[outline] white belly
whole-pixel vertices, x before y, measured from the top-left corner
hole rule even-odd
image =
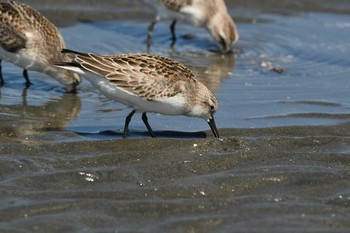
[[[89,80],[92,85],[106,96],[118,102],[131,107],[139,112],[148,112],[159,113],[165,115],[183,115],[185,107],[185,99],[183,95],[179,95],[172,97],[164,97],[157,100],[153,101],[146,100],[135,95],[131,93],[126,92],[118,88],[103,77],[101,77],[91,74],[85,74],[86,79]]]

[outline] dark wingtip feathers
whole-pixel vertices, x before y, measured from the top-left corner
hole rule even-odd
[[[89,56],[88,55],[87,53],[84,53],[76,51],[69,49],[67,49],[65,48],[60,51],[64,54],[73,54],[85,56]]]

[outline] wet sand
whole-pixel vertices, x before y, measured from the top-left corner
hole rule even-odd
[[[222,130],[223,139],[149,139],[105,140],[56,143],[23,144],[3,143],[0,149],[2,163],[1,176],[3,181],[1,187],[1,229],[5,232],[39,231],[58,232],[246,232],[346,232],[349,228],[348,214],[349,206],[348,184],[350,158],[349,153],[349,124],[338,127],[309,128],[306,135],[304,127],[277,128],[262,130]]]
[[[6,64],[3,69],[6,85],[0,89],[0,232],[280,232],[350,232],[350,196],[350,135],[348,95],[349,48],[345,33],[348,28],[350,4],[346,1],[238,1],[228,4],[230,12],[236,19],[242,37],[233,55],[221,56],[208,51],[207,47],[215,48],[206,32],[179,24],[179,36],[194,31],[200,33],[191,40],[180,39],[175,50],[168,50],[168,24],[164,23],[156,27],[153,51],[178,59],[194,70],[205,84],[217,94],[220,102],[220,109],[216,117],[221,136],[220,140],[215,139],[204,121],[199,119],[150,115],[150,121],[159,138],[150,139],[139,117],[135,117],[131,125],[131,139],[121,139],[121,128],[129,109],[105,98],[84,82],[77,95],[67,93],[53,81],[40,74],[31,74],[35,84],[28,89],[24,89],[20,69]],[[136,1],[73,1],[37,1],[25,1],[41,11],[61,28],[69,47],[80,50],[101,52],[136,52],[145,50],[144,33],[153,13]],[[269,69],[269,65],[286,69],[281,75]],[[98,35],[87,34],[95,29]],[[331,30],[325,34],[322,28]]]

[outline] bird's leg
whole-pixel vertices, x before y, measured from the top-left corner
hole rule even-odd
[[[27,88],[32,84],[29,79],[28,71],[25,69],[23,71],[23,77],[25,78],[26,82],[26,86]]]
[[[79,84],[79,82],[78,81],[74,81],[72,87],[72,89],[68,92],[76,94],[77,92],[77,87]]]
[[[2,68],[1,61],[3,60],[0,60],[0,86],[3,86],[4,82],[4,80],[2,74]]]
[[[177,21],[175,20],[174,19],[170,26],[170,30],[172,35],[172,41],[170,47],[172,48],[174,45],[176,41],[175,26]]]
[[[157,16],[151,23],[148,27],[148,31],[147,44],[147,48],[150,48],[152,38],[150,37],[152,37],[152,33],[155,25],[158,21],[159,19]]]
[[[123,138],[127,138],[129,130],[129,128],[128,130],[129,124],[133,115],[135,114],[136,110],[133,110],[126,118],[125,123],[123,135]]]
[[[148,130],[148,131],[152,137],[156,137],[151,127],[148,122],[148,119],[145,111],[142,115],[142,119]]]

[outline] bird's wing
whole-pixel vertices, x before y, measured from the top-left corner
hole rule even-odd
[[[21,49],[26,47],[27,38],[24,33],[25,27],[21,22],[22,20],[18,12],[14,7],[7,3],[0,3],[0,44],[2,48],[10,52],[15,52]]]
[[[64,40],[59,31],[57,27],[38,11],[24,4],[17,2],[13,1],[9,1],[9,5],[16,10],[19,17],[24,28],[20,30],[23,34],[27,28],[31,28],[30,32],[36,32],[38,37],[39,35],[42,39],[42,43],[50,42],[52,45],[60,48],[59,50],[65,47]]]
[[[186,67],[175,60],[157,55],[143,54],[127,54],[108,56],[101,56],[93,54],[76,54],[74,60],[80,64],[82,68],[105,78],[118,88],[125,91],[141,97],[148,100],[155,100],[159,98],[174,96],[184,91],[184,83],[189,81],[196,82],[193,73]]]

